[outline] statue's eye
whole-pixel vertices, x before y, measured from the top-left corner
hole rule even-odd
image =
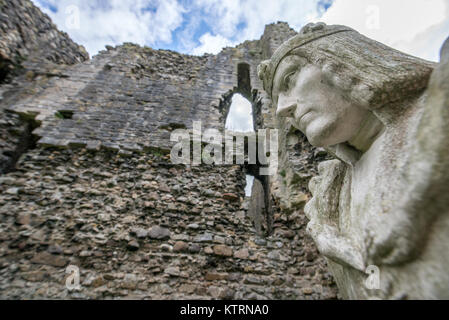
[[[295,72],[291,72],[286,75],[285,75],[283,83],[284,84],[283,87],[287,90],[289,90],[291,88],[293,76],[294,76]]]

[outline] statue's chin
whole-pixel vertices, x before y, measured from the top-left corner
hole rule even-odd
[[[336,121],[332,121],[332,119],[313,119],[308,123],[306,129],[300,126],[297,121],[292,121],[291,123],[294,127],[302,132],[307,138],[310,144],[316,147],[327,147],[335,145],[344,141],[339,141],[335,142],[336,125]]]
[[[307,136],[309,142],[312,146],[317,147],[326,147],[329,145],[327,145],[320,140],[320,139],[313,137],[311,137]]]
[[[320,119],[316,119],[309,124],[304,131],[307,138],[310,144],[316,147],[323,147],[323,148],[335,145],[346,141],[343,136],[341,131],[338,127],[336,121],[328,121]]]
[[[331,145],[332,145],[327,137],[324,136],[323,132],[311,130],[306,130],[306,136],[309,142],[312,146],[319,147],[327,147]]]

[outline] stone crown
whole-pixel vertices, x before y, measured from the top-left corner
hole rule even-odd
[[[278,66],[284,57],[288,55],[293,50],[315,40],[338,33],[350,31],[357,32],[353,29],[345,26],[337,25],[327,25],[321,22],[319,23],[310,23],[303,27],[297,35],[284,42],[274,53],[270,60],[263,61],[258,67],[258,77],[262,80],[265,91],[272,97],[273,79]]]

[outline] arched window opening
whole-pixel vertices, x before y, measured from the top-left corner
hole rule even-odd
[[[254,130],[252,110],[252,106],[250,102],[240,94],[237,93],[232,96],[232,102],[227,117],[225,126],[226,130],[238,132],[253,132]]]
[[[236,132],[254,132],[253,116],[252,111],[252,106],[250,102],[240,94],[237,93],[233,95],[231,104],[226,121],[225,127],[227,131],[228,130]],[[250,197],[251,195],[252,186],[254,181],[254,176],[248,174],[246,177],[246,182],[245,193],[247,197]]]

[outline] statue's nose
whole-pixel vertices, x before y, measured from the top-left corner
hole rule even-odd
[[[296,100],[281,93],[278,98],[278,105],[277,109],[276,114],[279,117],[294,117],[294,112],[297,106]]]

